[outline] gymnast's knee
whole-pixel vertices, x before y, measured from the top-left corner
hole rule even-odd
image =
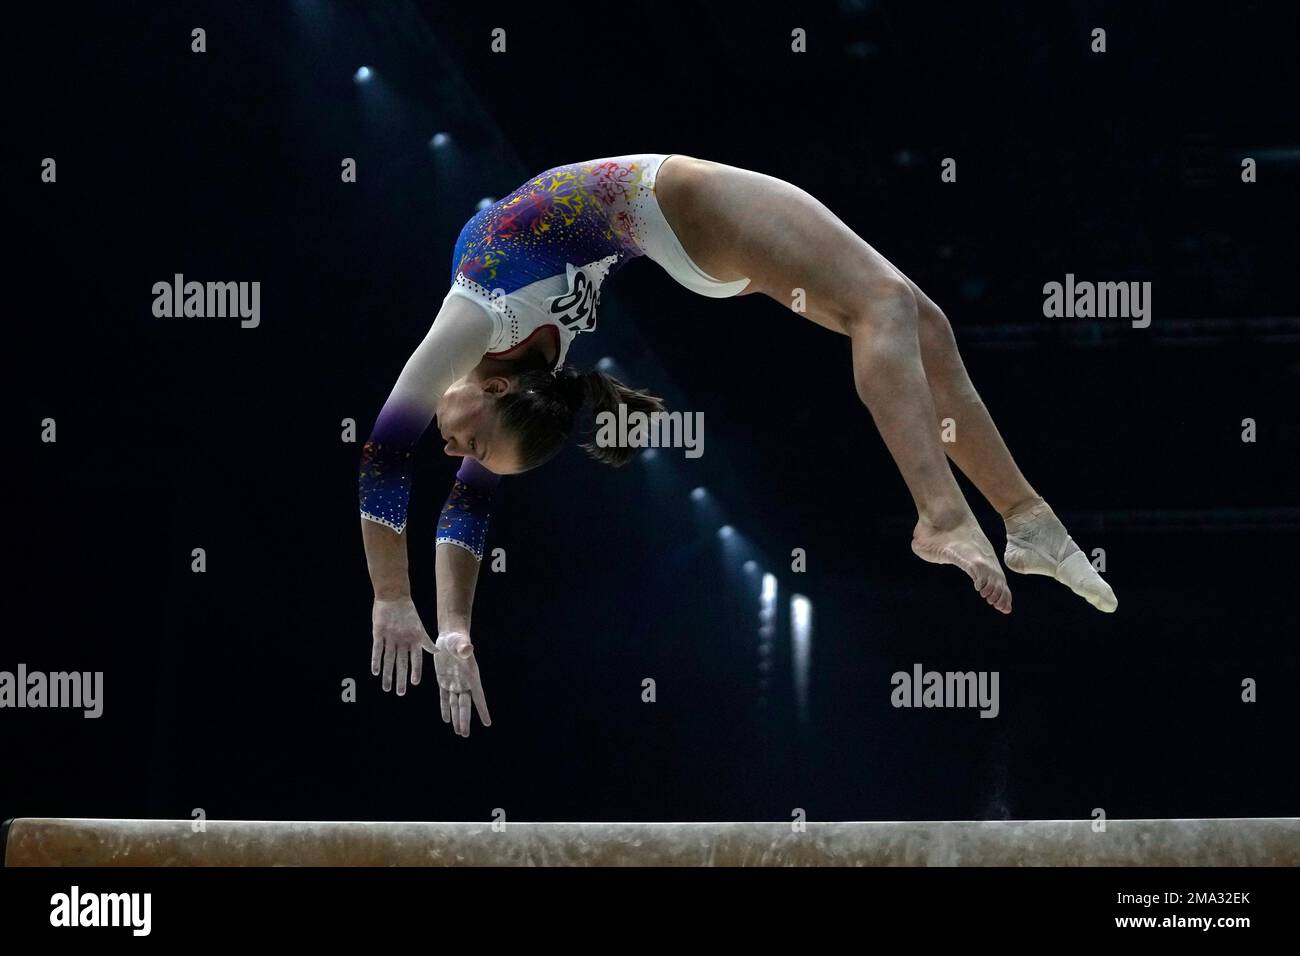
[[[923,364],[933,392],[945,399],[969,403],[981,401],[969,377],[960,354],[951,325],[944,312],[923,295],[918,297],[918,336]]]
[[[916,334],[918,323],[918,300],[906,281],[898,276],[883,275],[865,283],[855,300],[845,312],[844,318],[845,330],[850,335],[862,334],[872,336],[901,334],[912,336]]]
[[[929,348],[937,352],[956,352],[956,341],[951,325],[944,312],[925,296],[917,296],[918,310],[918,332],[923,349]]]

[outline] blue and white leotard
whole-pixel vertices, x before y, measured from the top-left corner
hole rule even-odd
[[[482,305],[494,324],[487,355],[503,359],[524,352],[538,335],[554,335],[558,347],[556,367],[560,367],[575,336],[596,328],[596,309],[604,280],[629,260],[643,254],[665,268],[678,282],[703,295],[722,298],[740,293],[749,280],[722,282],[706,274],[691,261],[662,214],[654,192],[657,173],[667,154],[641,154],[595,160],[553,168],[535,177],[498,202],[478,212],[463,226],[453,254],[449,296],[461,296]],[[411,456],[428,420],[389,401],[380,414],[363,452],[359,485],[362,517],[404,531],[409,498]],[[439,523],[438,542],[463,546],[481,559],[487,512],[496,477],[478,465],[462,468]]]

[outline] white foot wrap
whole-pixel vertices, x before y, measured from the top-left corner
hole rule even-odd
[[[1117,608],[1117,600],[1112,589],[1098,574],[1086,556],[1069,535],[1064,526],[1045,503],[1021,515],[1015,515],[1006,521],[1007,539],[1004,561],[1007,568],[1018,573],[1047,575],[1064,584],[1099,610],[1110,613]]]

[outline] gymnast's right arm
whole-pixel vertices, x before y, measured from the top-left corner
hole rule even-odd
[[[487,351],[494,323],[483,309],[459,297],[449,298],[427,335],[408,360],[380,414],[363,450],[359,479],[359,490],[362,536],[375,599],[372,614],[372,673],[379,676],[382,666],[384,691],[390,690],[395,668],[399,695],[405,693],[408,670],[417,684],[422,672],[422,649],[434,650],[412,601],[408,570],[405,530],[410,493],[412,456],[418,440],[434,416],[439,400],[450,386],[472,370]]]
[[[492,725],[470,636],[471,614],[476,583],[483,554],[494,494],[501,478],[467,456],[463,461],[439,519],[436,540],[436,560],[438,639],[434,662],[437,673],[442,720],[450,724],[458,735],[469,737],[471,724],[471,704],[484,727]]]

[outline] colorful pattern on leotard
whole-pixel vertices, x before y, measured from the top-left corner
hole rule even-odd
[[[496,203],[476,213],[461,230],[452,259],[453,291],[467,291],[488,307],[496,327],[489,355],[506,353],[541,325],[554,325],[561,337],[560,361],[573,335],[593,329],[601,282],[614,268],[642,254],[637,234],[645,225],[640,210],[653,180],[647,173],[645,157],[629,156],[559,166],[534,177]],[[389,397],[362,452],[359,479],[360,513],[401,533],[407,524],[413,451],[432,417],[434,397],[428,407]]]
[[[500,478],[480,465],[474,459],[466,457],[462,462],[451,492],[444,505],[437,525],[436,544],[451,544],[466,549],[481,561],[484,552],[493,496]]]
[[[583,265],[615,254],[621,262],[642,254],[636,238],[640,220],[632,204],[644,174],[640,164],[631,159],[604,159],[552,168],[532,179],[501,200],[471,218],[460,233],[452,258],[451,281],[460,274],[486,288],[508,294],[539,280],[566,273],[566,264]]]

